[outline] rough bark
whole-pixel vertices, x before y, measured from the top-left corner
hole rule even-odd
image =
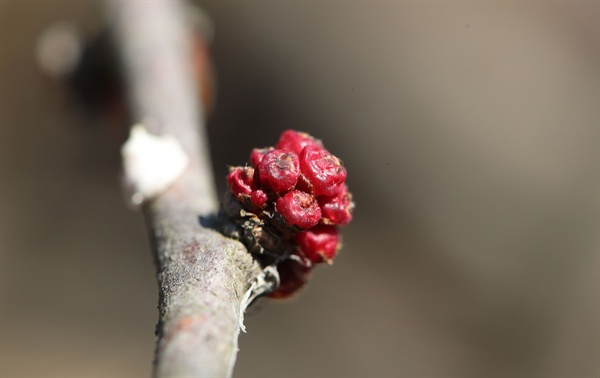
[[[247,294],[252,284],[262,272],[243,245],[205,226],[218,207],[211,170],[202,111],[199,107],[194,74],[190,65],[190,51],[182,4],[177,1],[161,1],[157,2],[112,0],[108,2],[108,8],[120,53],[129,94],[129,100],[135,122],[142,122],[149,132],[156,135],[170,134],[176,137],[188,155],[190,163],[181,177],[167,190],[156,198],[146,201],[142,206],[150,234],[157,267],[160,294],[154,376],[231,376],[237,350],[237,340],[241,324],[240,319],[247,302]]]

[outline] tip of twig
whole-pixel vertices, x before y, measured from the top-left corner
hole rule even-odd
[[[79,32],[74,25],[64,22],[57,22],[47,27],[42,33],[37,41],[36,50],[36,58],[41,69],[48,75],[55,78],[61,78],[66,76],[73,72],[79,61],[82,53],[82,41]]]

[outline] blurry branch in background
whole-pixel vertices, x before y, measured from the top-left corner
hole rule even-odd
[[[204,125],[204,115],[198,97],[195,74],[192,68],[189,29],[186,24],[184,4],[177,1],[148,2],[111,0],[107,3],[114,39],[122,61],[123,75],[133,121],[142,124],[133,131],[127,145],[141,143],[147,151],[138,153],[134,147],[133,157],[124,156],[126,176],[135,193],[132,198],[143,210],[151,237],[157,267],[160,292],[155,369],[154,376],[231,376],[237,350],[237,341],[249,290],[262,271],[243,245],[207,227],[218,210]],[[182,174],[156,192],[147,188],[148,180],[160,179],[171,170]],[[132,172],[128,172],[128,160],[143,159],[148,155],[155,166],[148,172],[134,163]],[[172,150],[173,159],[161,154]],[[171,146],[161,150],[164,144]]]

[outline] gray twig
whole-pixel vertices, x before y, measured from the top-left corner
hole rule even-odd
[[[204,127],[204,119],[195,87],[196,80],[191,65],[189,40],[185,24],[182,4],[177,1],[131,1],[111,0],[108,7],[123,65],[134,120],[141,122],[150,133],[156,135],[168,134],[177,138],[189,159],[189,164],[178,180],[159,196],[142,204],[150,233],[157,266],[160,292],[158,334],[154,375],[159,377],[172,376],[231,376],[235,359],[241,319],[251,285],[260,281],[262,270],[243,245],[201,225],[200,218],[215,215],[217,204]]]

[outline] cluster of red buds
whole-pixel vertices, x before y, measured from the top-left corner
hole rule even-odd
[[[345,183],[347,172],[339,159],[324,148],[320,141],[305,133],[289,130],[282,133],[276,146],[253,150],[249,156],[250,164],[245,166],[232,167],[227,177],[229,191],[226,196],[223,208],[224,212],[235,224],[235,228],[227,233],[244,242],[262,264],[276,266],[279,276],[279,287],[269,295],[275,298],[288,297],[304,286],[317,263],[331,263],[341,245],[337,226],[343,226],[351,222],[353,206],[352,197]]]

